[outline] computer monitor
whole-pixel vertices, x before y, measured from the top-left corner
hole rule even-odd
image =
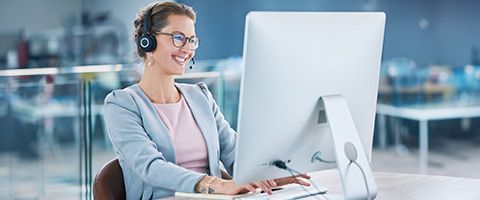
[[[355,126],[368,159],[370,158],[371,152],[383,40],[385,20],[385,13],[295,12],[250,12],[246,18],[243,55],[244,61],[240,92],[236,161],[234,167],[234,182],[245,183],[261,180],[290,176],[288,172],[271,165],[274,160],[285,160],[290,167],[302,172],[309,172],[336,167],[334,147],[328,124],[319,123],[319,114],[324,106],[320,98],[327,95],[340,95],[345,98]],[[311,161],[316,153],[316,161]],[[320,158],[325,162],[318,162]]]

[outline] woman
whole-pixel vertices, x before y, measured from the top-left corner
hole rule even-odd
[[[106,97],[104,115],[109,134],[124,174],[127,199],[153,199],[173,195],[175,191],[184,192],[197,192],[221,194],[235,194],[253,192],[257,187],[271,195],[271,188],[291,183],[296,183],[308,186],[309,184],[299,178],[311,178],[306,175],[258,182],[242,185],[238,185],[228,178],[233,170],[235,143],[237,135],[224,118],[205,84],[179,84],[174,82],[174,76],[184,74],[185,67],[193,57],[200,41],[195,37],[195,13],[192,8],[182,4],[170,2],[149,5],[140,12],[134,22],[135,29],[134,36],[137,43],[137,53],[144,61],[144,71],[140,82],[122,90],[115,90]],[[229,173],[220,170],[220,160]]]

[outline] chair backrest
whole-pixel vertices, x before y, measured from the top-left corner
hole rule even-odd
[[[95,200],[121,200],[126,199],[126,195],[124,183],[124,179],[121,167],[117,158],[115,158],[105,164],[102,168],[97,174],[94,181],[93,186],[93,194]]]

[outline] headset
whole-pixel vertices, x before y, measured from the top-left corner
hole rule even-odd
[[[149,32],[149,23],[152,11],[159,4],[154,4],[150,9],[145,12],[144,18],[143,33],[137,41],[137,44],[140,49],[144,52],[151,52],[156,49],[157,43],[156,38],[152,35]],[[195,60],[192,56],[192,60],[191,58],[193,64],[188,68],[192,69],[195,64]]]
[[[137,40],[138,45],[143,52],[149,52],[153,51],[156,47],[157,42],[155,37],[148,32],[149,30],[149,19],[151,14],[153,10],[156,6],[158,4],[154,4],[150,9],[145,12],[144,18],[143,33],[141,37]]]

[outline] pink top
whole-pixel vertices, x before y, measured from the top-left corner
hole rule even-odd
[[[154,104],[155,107],[169,131],[169,134],[173,142],[176,158],[176,164],[187,169],[202,173],[208,173],[208,153],[204,138],[192,115],[191,111],[182,95],[179,102],[170,104]]]

